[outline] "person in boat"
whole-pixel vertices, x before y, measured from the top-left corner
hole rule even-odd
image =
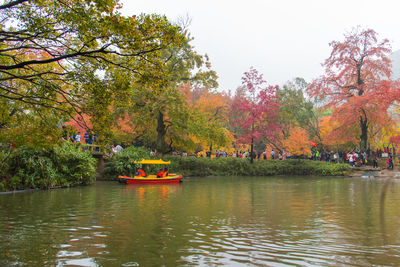
[[[158,173],[156,175],[157,178],[161,178],[164,177],[164,172],[161,168]]]
[[[136,176],[145,177],[146,175],[143,169],[140,168],[140,170],[139,168],[136,174]]]
[[[164,172],[164,176],[162,177],[167,177],[169,172],[167,167],[166,169],[165,167]]]

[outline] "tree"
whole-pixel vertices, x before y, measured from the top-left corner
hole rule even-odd
[[[305,129],[307,133],[312,140],[318,140],[318,142],[322,142],[320,134],[319,119],[320,113],[312,101],[308,99],[304,96],[304,92],[309,85],[303,78],[296,78],[284,84],[282,89],[278,90],[279,100],[281,104],[279,112],[279,120],[281,124],[283,138],[287,137],[290,133],[290,129],[298,127]]]
[[[213,151],[213,145],[225,147],[232,145],[232,136],[227,128],[228,122],[229,103],[230,97],[222,93],[215,92],[205,87],[196,87],[185,93],[192,108],[197,117],[196,121],[199,128],[197,135],[200,140],[205,141],[210,151]],[[186,90],[191,88],[189,86]],[[199,150],[205,150],[203,148]]]
[[[90,88],[90,80],[82,80],[82,73],[93,73],[102,82],[102,74],[116,68],[121,72],[127,72],[138,79],[146,79],[146,73],[156,73],[160,68],[160,58],[163,50],[172,44],[176,47],[185,38],[179,31],[179,27],[170,23],[164,16],[152,15],[144,15],[125,17],[119,14],[117,10],[120,6],[117,0],[110,1],[94,0],[83,1],[73,0],[68,1],[64,0],[13,0],[4,2],[0,7],[0,97],[23,106],[23,110],[35,109],[40,106],[67,114],[73,117],[78,113],[87,111],[86,100],[94,96],[94,100],[111,93],[100,90],[117,90],[121,88],[101,86],[96,89]],[[16,115],[11,109],[8,116]]]
[[[308,134],[305,130],[305,129],[298,127],[292,127],[290,131],[290,135],[285,139],[282,141],[284,147],[286,151],[293,155],[306,155],[311,152],[310,146],[310,142]]]
[[[212,88],[218,87],[218,83],[216,81],[217,76],[215,71],[211,70],[211,65],[208,56],[198,54],[190,43],[193,39],[187,29],[184,28],[182,33],[186,38],[181,47],[171,47],[165,51],[164,58],[164,62],[163,66],[165,75],[163,76],[171,90],[178,90],[183,84],[200,85],[206,86]],[[165,138],[168,129],[166,124],[164,123],[165,109],[159,109],[157,115],[157,148],[162,152],[167,152]],[[172,101],[167,104],[175,105]],[[171,115],[169,119],[173,119]]]
[[[0,106],[0,119],[2,124],[0,132],[0,143],[5,144],[11,143],[16,147],[25,146],[36,147],[50,147],[57,143],[60,139],[60,133],[55,126],[59,125],[60,117],[57,113],[52,110],[47,109],[43,107],[38,107],[34,110],[26,110],[23,105],[19,105],[8,100],[0,98],[1,103]]]
[[[160,152],[165,153],[170,151],[175,147],[183,147],[179,144],[187,143],[188,147],[192,145],[190,134],[194,133],[195,125],[195,114],[190,110],[187,102],[179,89],[186,84],[195,85],[201,85],[213,88],[218,86],[216,79],[217,77],[215,71],[211,70],[211,65],[207,56],[198,54],[190,43],[192,39],[188,31],[183,26],[180,33],[186,38],[178,45],[172,45],[163,50],[161,55],[159,68],[155,71],[148,71],[145,76],[140,79],[133,79],[136,77],[131,77],[130,91],[129,100],[124,104],[120,102],[118,113],[124,116],[128,113],[135,125],[147,125],[150,121],[155,127],[155,132],[149,131],[147,127],[142,127],[144,131],[138,129],[141,136],[146,137],[148,142]]]
[[[325,106],[332,109],[332,119],[338,122],[338,129],[341,133],[348,132],[353,125],[358,125],[357,133],[360,141],[360,148],[365,151],[368,147],[368,137],[371,125],[380,124],[386,120],[390,120],[388,113],[388,108],[393,99],[393,95],[397,88],[396,84],[392,82],[390,78],[391,72],[391,66],[389,56],[391,52],[390,46],[388,40],[378,41],[376,32],[370,29],[365,30],[358,28],[345,35],[345,40],[341,42],[334,41],[330,43],[332,50],[330,57],[324,62],[325,74],[313,82],[308,89],[308,93],[313,97],[318,97],[324,101]]]
[[[251,154],[251,162],[253,162],[254,148],[254,142],[264,137],[270,139],[274,139],[275,137],[274,133],[279,129],[278,116],[279,105],[277,91],[279,86],[265,86],[266,81],[264,81],[261,74],[259,74],[257,70],[251,67],[249,72],[245,72],[242,78],[242,86],[236,93],[231,105],[232,119],[231,124],[236,127],[238,138],[238,143],[246,144],[250,144]]]

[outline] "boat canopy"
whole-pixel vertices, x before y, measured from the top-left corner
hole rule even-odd
[[[135,164],[169,164],[172,162],[168,161],[163,161],[162,159],[156,160],[147,160],[143,159],[140,161],[134,161]]]

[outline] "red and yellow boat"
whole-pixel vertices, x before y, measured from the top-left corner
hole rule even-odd
[[[161,177],[157,177],[157,175],[152,174],[145,176],[133,176],[135,177],[121,176],[123,175],[118,176],[119,182],[129,184],[154,184],[175,183],[181,183],[183,178],[182,175],[176,174],[168,173],[168,175]],[[168,161],[158,160],[146,160],[142,159],[141,161],[137,161],[133,162],[136,164],[151,165],[168,165],[172,162]]]

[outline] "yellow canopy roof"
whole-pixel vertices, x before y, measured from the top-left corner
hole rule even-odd
[[[172,162],[168,161],[163,161],[162,159],[156,160],[147,160],[143,159],[140,161],[134,161],[135,164],[169,164]]]

